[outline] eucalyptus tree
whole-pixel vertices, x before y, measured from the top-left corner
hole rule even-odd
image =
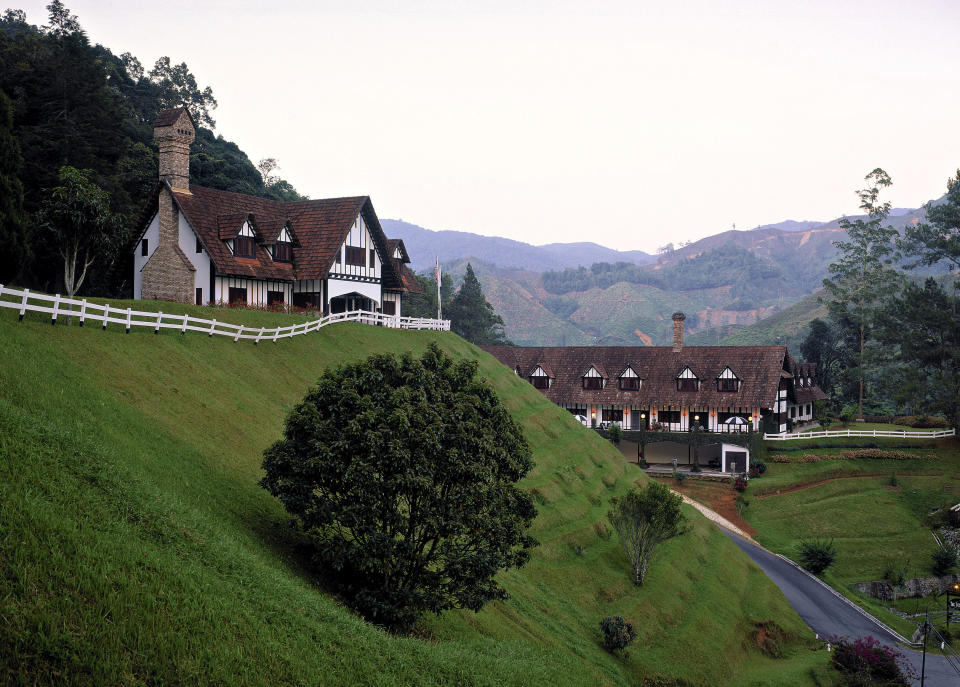
[[[847,240],[833,242],[840,249],[837,261],[829,265],[830,276],[822,281],[830,296],[828,305],[832,316],[837,319],[848,318],[855,324],[858,336],[857,375],[858,397],[858,420],[863,418],[864,383],[866,364],[866,344],[878,310],[884,297],[897,288],[903,279],[892,265],[897,256],[896,246],[897,230],[885,224],[891,207],[890,201],[879,202],[880,192],[893,184],[889,176],[882,168],[877,168],[865,176],[868,187],[857,191],[865,217],[841,220],[840,225],[847,233]]]

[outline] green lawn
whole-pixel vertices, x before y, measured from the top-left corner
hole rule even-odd
[[[630,585],[627,562],[604,520],[610,498],[644,477],[593,431],[588,431],[493,359],[450,333],[398,331],[353,324],[338,324],[311,335],[257,346],[201,335],[51,326],[38,314],[18,324],[15,310],[0,314],[0,682],[16,684],[490,684],[637,684],[647,677],[694,685],[814,685],[827,655],[810,651],[809,632],[774,585],[720,532],[687,507],[693,530],[661,548],[644,588]],[[512,597],[475,612],[451,612],[426,618],[412,637],[391,636],[361,621],[319,588],[308,572],[306,547],[277,503],[259,486],[261,451],[279,436],[285,415],[325,367],[381,351],[422,351],[433,340],[456,357],[474,358],[527,433],[537,465],[525,482],[539,503],[534,533],[541,543],[527,566],[500,578]],[[610,656],[599,647],[599,620],[615,612],[637,621],[640,637],[625,658]],[[785,659],[768,658],[756,645],[757,627],[771,620],[785,630]],[[218,310],[217,319],[261,326],[291,323],[285,315]],[[137,302],[138,307],[210,316],[209,309]]]
[[[779,463],[768,461],[768,471],[762,478],[752,480],[743,497],[749,502],[742,515],[758,532],[757,540],[770,549],[796,559],[797,547],[802,540],[832,539],[836,548],[838,558],[824,576],[824,580],[879,615],[909,637],[914,625],[882,610],[876,601],[863,597],[850,589],[851,583],[882,579],[888,565],[903,566],[910,577],[929,575],[930,556],[937,546],[925,521],[931,510],[960,501],[960,446],[951,440],[928,449],[901,449],[918,457],[913,460],[823,460],[812,463]],[[821,456],[840,453],[841,448],[803,452]],[[777,446],[768,444],[771,456],[776,455]],[[800,453],[789,453],[791,459],[799,459]],[[891,477],[895,474],[896,485],[891,485]]]

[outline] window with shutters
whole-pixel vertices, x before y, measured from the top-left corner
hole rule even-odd
[[[255,258],[255,242],[253,237],[243,236],[238,236],[235,240],[235,256],[243,258]]]
[[[346,246],[345,251],[345,261],[347,265],[362,267],[365,267],[365,252],[362,247]]]

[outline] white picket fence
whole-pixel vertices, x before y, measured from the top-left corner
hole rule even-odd
[[[930,432],[918,431],[874,430],[829,430],[805,432],[788,434],[764,434],[763,439],[769,441],[783,441],[799,439],[807,439],[837,437],[880,437],[936,439],[956,436],[956,429],[950,429]]]
[[[131,308],[120,308],[65,297],[9,288],[0,284],[0,307],[18,310],[21,321],[27,311],[50,314],[52,325],[61,317],[75,317],[81,326],[90,321],[100,323],[104,330],[110,324],[122,325],[128,334],[132,327],[148,327],[158,334],[162,328],[183,332],[192,331],[233,338],[234,342],[244,339],[257,343],[261,341],[273,341],[314,332],[327,325],[339,322],[355,322],[398,329],[450,331],[450,321],[425,318],[411,318],[366,311],[353,311],[328,315],[312,321],[277,328],[253,327],[194,317],[186,314],[136,311]]]

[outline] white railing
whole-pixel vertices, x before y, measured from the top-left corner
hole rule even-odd
[[[764,440],[775,441],[836,437],[879,437],[902,438],[916,438],[933,439],[951,437],[956,435],[956,429],[932,431],[925,432],[921,431],[871,430],[829,430],[805,432],[788,434],[764,434]]]
[[[239,325],[182,314],[142,311],[89,302],[85,299],[70,299],[65,297],[9,288],[0,284],[0,308],[18,309],[21,321],[27,311],[51,314],[51,324],[56,324],[59,317],[77,318],[81,327],[88,321],[99,322],[104,330],[109,323],[123,325],[128,334],[132,327],[148,327],[158,334],[162,328],[181,332],[194,331],[214,335],[230,337],[234,340],[275,341],[316,331],[325,326],[339,322],[355,322],[399,329],[450,331],[450,320],[404,317],[367,311],[353,311],[328,315],[315,320],[282,327],[268,328]]]

